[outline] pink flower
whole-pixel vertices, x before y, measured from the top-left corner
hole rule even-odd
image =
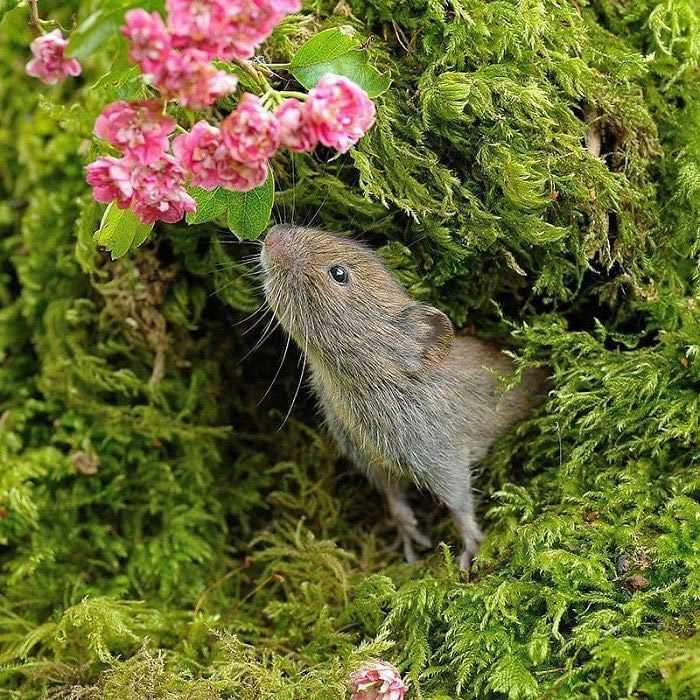
[[[309,93],[306,104],[306,116],[311,128],[321,143],[344,153],[352,147],[373,124],[375,113],[374,105],[364,90],[352,81],[342,76],[326,73]]]
[[[175,120],[162,114],[161,103],[155,99],[130,103],[123,101],[114,102],[105,108],[95,122],[95,132],[98,137],[107,141],[130,157],[143,164],[147,164],[157,159],[168,147],[168,137],[175,125]]]
[[[222,186],[228,189],[236,191],[248,191],[263,184],[266,180],[268,176],[268,166],[267,161],[263,161],[254,163],[240,163],[231,159],[228,170],[225,174],[224,182]]]
[[[134,191],[131,181],[132,170],[133,164],[124,159],[119,159],[109,156],[98,158],[86,167],[86,182],[93,187],[93,196],[97,201],[106,204],[116,199],[119,208],[127,208],[133,200]]]
[[[153,75],[153,81],[166,99],[177,98],[182,106],[198,109],[212,104],[216,99],[235,91],[238,80],[236,76],[214,68],[205,53],[196,49],[189,49],[181,52],[175,51],[171,52]]]
[[[267,161],[250,164],[240,163],[234,160],[226,147],[220,130],[204,121],[199,121],[188,134],[177,135],[173,143],[173,153],[189,172],[192,183],[210,191],[218,186],[237,191],[245,191],[261,185],[267,177]]]
[[[175,47],[183,49],[196,48],[206,53],[209,58],[215,58],[219,56],[219,48],[223,38],[229,34],[228,24],[229,14],[226,0],[167,0],[168,24],[172,34]]]
[[[280,127],[275,116],[263,108],[259,98],[249,93],[245,93],[235,111],[224,120],[221,126],[224,142],[236,161],[251,164],[266,160],[274,154],[280,144]]]
[[[175,223],[181,219],[185,213],[196,209],[196,203],[184,189],[185,171],[176,158],[164,153],[159,159],[147,165],[136,165],[133,170],[131,180],[134,191],[132,209],[144,225],[160,220],[169,223]]]
[[[286,100],[277,108],[275,115],[280,126],[280,144],[285,147],[297,152],[305,152],[313,150],[319,141],[315,131],[311,130],[307,121],[303,103],[296,99],[292,98]]]
[[[228,21],[228,29],[220,46],[219,53],[220,58],[227,60],[234,58],[245,59],[253,56],[256,47],[268,37],[274,28],[288,13],[301,10],[301,0],[222,0],[227,9]]]
[[[351,674],[350,683],[353,694],[350,700],[402,700],[409,687],[402,680],[396,668],[390,664],[383,662],[376,662],[363,667]]]
[[[77,59],[69,59],[64,57],[64,51],[69,41],[64,38],[60,29],[57,29],[36,39],[29,45],[34,58],[27,63],[26,70],[30,76],[38,78],[47,84],[55,84],[69,76],[78,76],[81,72],[81,67]]]
[[[160,16],[156,11],[151,14],[140,8],[128,11],[125,16],[126,25],[121,28],[121,32],[130,40],[130,58],[140,65],[142,72],[150,74],[156,71],[166,59],[171,51],[171,38]]]

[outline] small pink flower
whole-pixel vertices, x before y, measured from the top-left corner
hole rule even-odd
[[[142,72],[149,74],[155,72],[167,58],[171,51],[171,39],[160,15],[156,11],[150,14],[143,9],[139,8],[128,11],[125,16],[126,25],[121,27],[121,32],[130,40],[130,58],[140,66]]]
[[[176,98],[182,106],[200,109],[213,103],[216,99],[235,91],[238,80],[236,76],[214,68],[205,53],[196,49],[190,49],[180,52],[172,51],[153,75],[153,81],[166,99]]]
[[[196,48],[206,53],[209,58],[215,58],[219,56],[219,48],[223,38],[229,34],[228,27],[228,9],[226,0],[167,0],[168,20],[168,25],[172,34],[174,46],[181,49]]]
[[[98,202],[106,204],[116,200],[119,208],[127,208],[132,203],[134,192],[131,179],[133,164],[124,159],[119,159],[109,156],[97,158],[94,162],[86,166],[86,182],[93,187],[93,196]]]
[[[240,163],[232,159],[230,160],[228,169],[224,174],[224,182],[222,186],[233,191],[248,191],[261,185],[265,182],[268,176],[268,165],[267,161],[263,161],[254,163]]]
[[[144,225],[160,220],[169,223],[175,223],[181,219],[186,212],[195,211],[196,203],[183,187],[185,179],[185,171],[176,158],[164,153],[159,159],[147,165],[136,165],[133,170],[131,180],[134,191],[132,209]]]
[[[350,683],[353,694],[350,700],[402,700],[409,687],[402,680],[396,668],[390,664],[383,662],[376,662],[363,667],[351,674]]]
[[[155,99],[130,103],[123,101],[114,102],[105,108],[95,122],[95,132],[98,137],[107,141],[130,157],[143,164],[147,164],[157,159],[168,147],[168,137],[175,125],[175,120],[162,114],[161,103]]]
[[[221,125],[224,141],[234,159],[240,162],[251,164],[266,160],[274,154],[280,143],[280,128],[275,115],[264,109],[258,97],[246,92],[242,98],[235,111],[230,114]]]
[[[311,128],[321,143],[344,153],[352,147],[373,124],[375,115],[374,105],[362,88],[347,78],[326,72],[309,93],[306,104],[306,116]]]
[[[296,99],[292,98],[284,101],[276,110],[275,115],[280,126],[280,144],[285,147],[297,152],[307,152],[313,150],[319,141],[315,132],[308,125],[303,103]]]
[[[245,164],[235,161],[226,147],[220,130],[204,121],[199,121],[188,134],[178,135],[173,142],[173,153],[189,172],[192,184],[211,190],[219,186],[236,191],[245,191],[261,185],[267,177],[267,162]]]
[[[301,10],[301,0],[222,0],[227,9],[228,27],[219,50],[220,59],[229,60],[233,58],[246,59],[252,57],[256,47],[268,37],[274,28],[289,13]]]
[[[81,67],[77,59],[64,58],[64,52],[69,40],[64,38],[60,29],[57,29],[36,39],[29,45],[34,58],[27,63],[26,68],[28,75],[38,78],[47,84],[55,84],[63,80],[67,76],[78,76],[81,72]]]

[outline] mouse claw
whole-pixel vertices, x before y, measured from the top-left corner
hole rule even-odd
[[[460,569],[468,575],[470,573],[471,565],[474,556],[471,552],[467,550],[463,550],[460,555],[458,561]]]
[[[432,547],[430,539],[417,529],[417,520],[401,489],[395,488],[388,488],[386,492],[389,508],[393,521],[398,530],[400,542],[402,543],[404,555],[408,562],[414,562],[418,559],[413,548],[414,543],[425,548]]]
[[[408,563],[415,563],[419,558],[416,554],[413,547],[414,543],[423,548],[431,548],[432,546],[430,539],[414,527],[408,528],[394,521],[391,522],[397,527],[398,533],[390,548],[391,550],[403,549],[404,557]]]
[[[408,563],[412,563],[418,560],[418,556],[415,553],[413,546],[415,544],[427,549],[432,547],[431,540],[414,526],[393,521],[398,530],[397,544],[402,546],[405,558]]]
[[[465,540],[465,545],[459,557],[459,563],[460,569],[469,575],[473,561],[479,550],[480,544],[484,537],[483,533],[479,532],[478,536],[467,538]]]

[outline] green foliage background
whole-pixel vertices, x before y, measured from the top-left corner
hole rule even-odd
[[[303,398],[279,433],[299,372],[289,359],[270,395],[256,407],[279,362],[280,335],[241,363],[256,338],[238,322],[258,305],[257,280],[239,260],[255,248],[231,244],[223,226],[162,226],[147,245],[114,263],[90,240],[102,212],[84,186],[82,166],[97,153],[90,126],[104,103],[140,89],[128,80],[91,87],[118,47],[108,44],[86,64],[83,78],[52,90],[23,75],[30,39],[25,8],[7,14],[0,30],[0,695],[15,698],[343,698],[347,672],[369,657],[393,660],[411,680],[413,698],[699,697],[700,693],[700,490],[699,439],[700,17],[696,0],[339,0],[316,0],[280,27],[266,49],[269,60],[286,62],[297,45],[320,28],[351,23],[368,38],[371,62],[394,78],[392,88],[378,100],[378,123],[357,149],[335,161],[319,156],[276,160],[278,217],[364,233],[414,295],[442,307],[457,325],[502,342],[526,364],[550,366],[555,388],[541,412],[499,443],[477,479],[488,535],[471,581],[462,579],[451,557],[456,538],[447,518],[424,497],[415,500],[434,540],[447,543],[416,567],[401,563],[381,499],[335,455],[319,431],[310,400]],[[66,27],[86,16],[92,3],[76,1],[39,4]],[[586,113],[602,136],[602,160],[585,150]]]

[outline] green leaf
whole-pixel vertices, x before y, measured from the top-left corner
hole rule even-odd
[[[86,59],[109,40],[112,36],[118,32],[120,27],[123,23],[124,15],[127,8],[120,7],[110,10],[101,9],[88,16],[72,33],[66,51],[66,55],[82,60]]]
[[[127,11],[136,7],[142,7],[148,11],[161,10],[164,3],[160,0],[156,0],[144,2],[139,0],[116,0],[108,3],[88,16],[72,33],[66,51],[66,55],[82,60],[87,58],[98,49],[104,46],[108,40],[118,33],[124,22],[124,16]]]
[[[303,44],[297,51],[291,61],[290,70],[297,80],[308,89],[314,87],[323,74],[329,72],[344,76],[352,80],[365,90],[370,98],[374,98],[383,93],[390,85],[391,79],[383,75],[373,66],[369,65],[367,52],[361,49],[361,44],[355,37],[355,32],[351,27],[343,26],[322,31]]]
[[[138,247],[145,241],[153,227],[153,224],[143,225],[130,209],[120,209],[112,202],[107,207],[101,220],[100,227],[93,236],[98,245],[111,252],[112,259],[120,258],[133,247]]]
[[[186,220],[188,224],[198,224],[210,221],[219,217],[227,208],[229,201],[229,192],[221,187],[210,191],[197,187],[191,186],[187,188],[190,195],[195,199],[197,206],[196,211],[187,213]]]
[[[19,0],[0,0],[0,21],[1,23],[7,13],[14,9],[18,6]]]
[[[274,197],[274,179],[271,171],[266,181],[260,186],[247,192],[227,192],[228,203],[227,222],[231,231],[240,239],[255,239],[263,232],[269,223]]]
[[[110,91],[110,98],[125,100],[144,99],[149,96],[149,91],[142,79],[139,69],[135,65],[125,69],[117,70],[113,70],[103,75],[92,85],[92,89],[105,89]]]

